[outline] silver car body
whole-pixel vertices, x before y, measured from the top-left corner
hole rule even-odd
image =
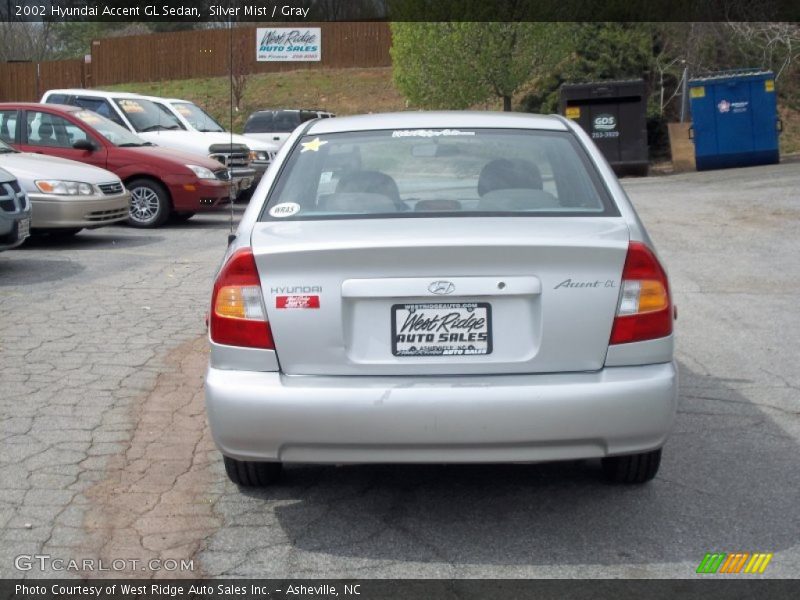
[[[104,169],[62,158],[30,153],[15,152],[0,154],[0,166],[14,175],[32,203],[32,229],[56,229],[95,228],[127,220],[129,211],[130,192],[125,189],[119,177]],[[87,183],[92,187],[92,194],[76,195],[53,194],[41,191],[36,184],[36,180],[58,180]]]
[[[620,298],[620,279],[630,241],[653,246],[633,207],[604,158],[583,131],[565,119],[521,114],[452,112],[386,114],[318,120],[296,130],[282,148],[247,209],[226,258],[241,248],[252,247],[276,351],[212,344],[206,383],[206,401],[213,437],[223,454],[237,460],[328,463],[549,461],[641,453],[661,448],[671,429],[676,409],[677,381],[672,335],[641,342],[609,345],[609,335]],[[286,160],[302,136],[323,136],[340,132],[449,128],[568,132],[577,139],[617,209],[618,216],[567,218],[449,217],[281,221],[259,218]],[[456,289],[447,300],[485,301],[492,305],[494,351],[489,355],[445,357],[397,357],[389,350],[388,312],[395,303],[440,301],[435,283],[450,283]],[[276,311],[275,296],[294,290],[304,294],[309,289],[320,295],[319,310]],[[607,287],[558,287],[565,279],[615,282]]]
[[[11,173],[0,168],[0,251],[7,250],[18,246],[23,243],[30,233],[31,206],[24,191]]]

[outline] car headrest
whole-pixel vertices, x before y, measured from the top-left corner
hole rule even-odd
[[[44,122],[39,125],[38,132],[40,138],[49,137],[53,137],[54,129],[51,123],[47,122]]]
[[[378,194],[382,195],[388,198],[399,208],[404,205],[400,197],[399,189],[394,179],[390,176],[384,173],[377,171],[355,171],[342,174],[336,186],[336,192],[348,192]]]
[[[543,189],[543,183],[540,170],[534,163],[521,159],[497,159],[486,164],[480,172],[478,183],[478,193],[481,197],[492,191],[504,189]]]

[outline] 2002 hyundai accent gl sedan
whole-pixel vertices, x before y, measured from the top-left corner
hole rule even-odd
[[[418,463],[546,461],[600,457],[607,477],[616,482],[641,483],[654,478],[674,418],[678,376],[673,360],[673,309],[667,277],[640,220],[605,160],[582,130],[561,117],[483,113],[402,113],[316,120],[294,131],[257,190],[216,277],[210,314],[211,361],[206,380],[206,403],[214,439],[223,454],[228,475],[237,485],[264,485],[278,478],[281,463]]]

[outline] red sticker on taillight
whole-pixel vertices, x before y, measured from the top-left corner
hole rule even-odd
[[[296,295],[292,296],[276,296],[276,308],[281,309],[316,309],[320,307],[320,303],[319,296],[315,295]]]

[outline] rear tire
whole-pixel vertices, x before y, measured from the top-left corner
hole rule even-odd
[[[140,228],[151,228],[163,225],[169,217],[171,212],[170,198],[166,189],[158,182],[150,179],[141,178],[125,183],[131,194],[128,223],[129,225]]]
[[[660,465],[662,450],[657,450],[645,453],[621,456],[607,457],[602,459],[602,468],[606,479],[613,483],[632,484],[640,484],[652,480],[657,473]]]
[[[225,470],[228,476],[231,481],[241,487],[257,487],[270,485],[279,479],[282,468],[281,462],[260,462],[240,461],[224,455]]]

